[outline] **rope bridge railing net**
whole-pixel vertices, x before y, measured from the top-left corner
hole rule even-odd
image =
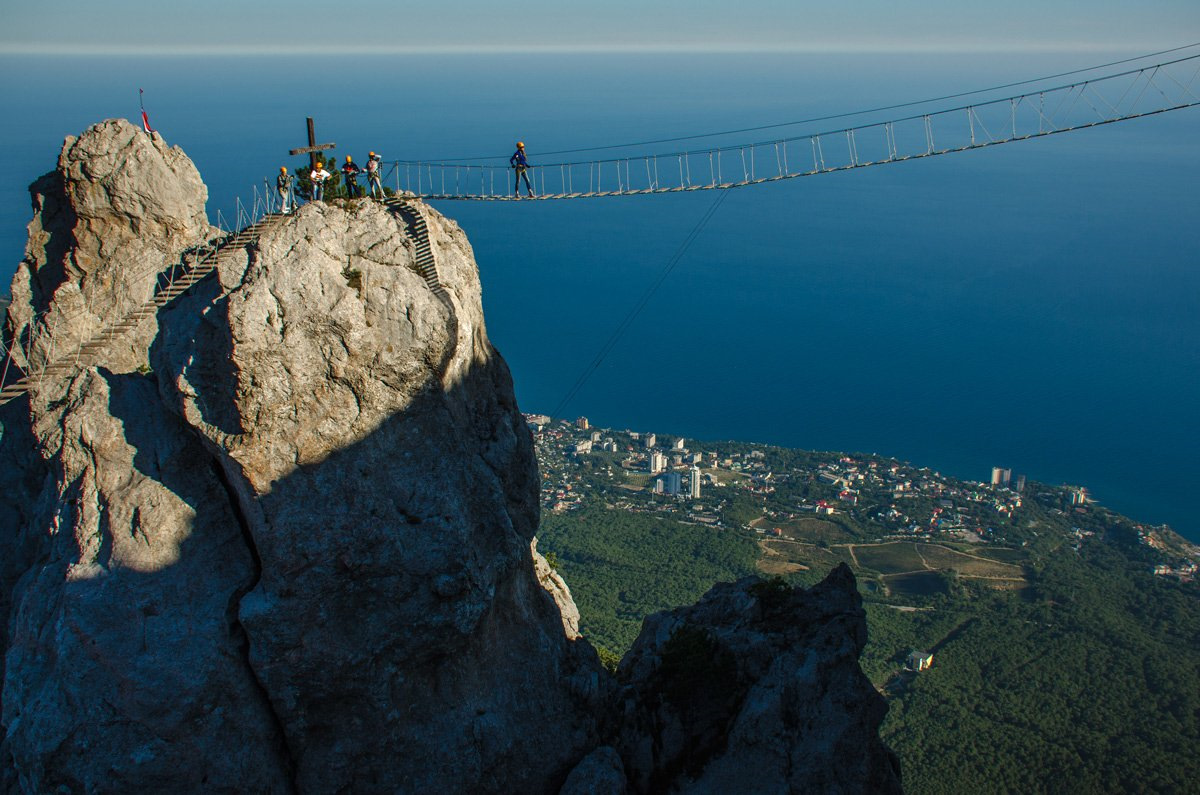
[[[119,273],[119,278],[106,277],[81,280],[74,295],[56,295],[50,308],[25,315],[9,314],[19,326],[4,326],[0,360],[0,389],[9,390],[19,384],[38,383],[59,368],[73,369],[85,365],[89,346],[115,332],[130,315],[154,302],[157,297],[171,293],[202,268],[212,265],[224,245],[244,230],[263,220],[272,211],[270,191],[260,192],[256,187],[249,203],[237,198],[229,220],[219,209],[214,220],[217,234],[209,241],[184,252],[180,259],[164,268],[161,262],[151,262],[136,270]],[[112,311],[122,312],[121,317],[110,317]],[[1,404],[11,396],[0,397]]]
[[[526,172],[537,199],[561,199],[679,192],[737,187],[964,151],[1055,134],[1200,105],[1200,59],[1198,55],[1115,74],[1005,98],[837,130],[707,149],[584,161],[534,164]],[[431,200],[509,200],[527,195],[524,181],[516,191],[517,171],[506,165],[472,164],[393,160],[386,180],[396,191]]]

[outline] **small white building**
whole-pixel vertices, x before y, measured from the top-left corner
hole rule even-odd
[[[912,650],[906,659],[906,668],[911,671],[917,672],[924,671],[930,668],[933,660],[933,654],[925,651]]]

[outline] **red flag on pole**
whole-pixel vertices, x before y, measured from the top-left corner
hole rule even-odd
[[[144,130],[148,133],[152,133],[154,132],[149,123],[147,112],[145,111],[143,99],[143,90],[139,88],[139,103],[141,107],[141,114]]]

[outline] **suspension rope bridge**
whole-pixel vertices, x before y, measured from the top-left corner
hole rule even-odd
[[[1090,128],[1200,105],[1200,54],[1009,97],[829,131],[721,147],[614,158],[530,165],[528,173],[534,181],[536,196],[522,198],[516,195],[513,170],[510,166],[450,161],[391,160],[384,180],[399,193],[425,200],[509,201],[558,200],[728,189],[973,150]]]
[[[830,131],[714,148],[530,166],[538,195],[520,200],[554,200],[720,190],[931,157],[1075,131],[1200,105],[1200,55],[1195,55],[1014,96]],[[220,211],[216,216],[221,235],[164,268],[161,263],[149,263],[142,273],[125,275],[115,294],[105,287],[104,305],[130,308],[124,316],[104,322],[84,284],[72,310],[36,312],[17,328],[6,328],[0,368],[0,406],[49,379],[62,380],[81,369],[102,363],[109,346],[217,270],[223,261],[257,242],[259,235],[280,221],[272,191],[255,189],[252,203],[236,202],[237,214],[230,232]],[[439,281],[423,217],[410,203],[415,200],[515,201],[510,185],[514,170],[505,166],[470,163],[393,160],[384,179],[395,193],[383,201],[403,222],[405,233],[413,240],[418,269],[435,295],[454,312],[453,306]],[[711,209],[668,265],[668,274],[719,204]],[[79,323],[91,331],[68,342],[58,332]],[[563,401],[568,401],[607,352],[603,349]],[[653,285],[615,336],[636,316],[657,285]]]

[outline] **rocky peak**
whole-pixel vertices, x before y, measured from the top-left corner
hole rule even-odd
[[[272,224],[216,274],[161,310],[143,339],[125,342],[130,352],[4,407],[5,475],[23,508],[3,529],[4,603],[10,618],[3,700],[5,769],[26,791],[201,788],[289,791],[372,790],[547,791],[593,746],[604,674],[589,646],[568,640],[556,605],[535,574],[531,546],[538,520],[536,462],[506,366],[486,337],[477,269],[466,237],[454,223],[418,204],[442,290],[436,295],[420,270],[406,221],[377,202],[313,204]],[[112,314],[123,309],[114,283],[138,262],[168,267],[204,233],[203,186],[183,154],[122,122],[105,122],[66,145],[57,170],[38,181],[29,253],[14,283],[14,328],[42,307],[54,312],[103,282]],[[543,732],[555,737],[551,745],[525,743]]]
[[[859,668],[858,659],[866,642],[866,621],[853,575],[843,563],[822,582],[807,590],[753,577],[714,587],[695,605],[647,617],[635,643],[621,663],[621,724],[617,742],[631,786],[638,792],[678,791],[691,793],[900,792],[899,763],[878,738],[878,727],[888,707]]]
[[[108,120],[64,141],[56,168],[30,185],[34,213],[25,254],[12,283],[12,299],[6,330],[11,339],[33,339],[34,361],[73,349],[115,317],[123,316],[152,295],[158,275],[181,257],[185,250],[214,236],[204,210],[208,192],[191,160],[177,147],[168,147],[158,133],[148,134],[124,120]],[[145,364],[145,351],[155,332],[151,321],[111,350],[106,364],[116,370],[129,370]]]
[[[1,767],[5,791],[528,792],[715,791],[754,769],[768,772],[771,792],[832,782],[835,766],[845,791],[894,784],[894,772],[875,735],[882,708],[855,665],[865,625],[846,572],[810,592],[775,593],[750,583],[718,587],[696,607],[652,618],[624,667],[620,687],[582,637],[568,587],[536,551],[538,480],[531,438],[515,403],[509,369],[487,338],[475,257],[460,227],[418,201],[401,208],[365,201],[310,205],[266,224],[213,274],[165,306],[89,365],[0,408],[0,673]],[[205,188],[185,154],[125,122],[110,120],[65,143],[56,170],[36,181],[29,247],[14,282],[6,335],[37,335],[37,346],[65,345],[146,300],[160,274],[213,234],[203,215]],[[736,687],[715,698],[697,672],[678,662],[700,656],[700,671],[729,672]]]

